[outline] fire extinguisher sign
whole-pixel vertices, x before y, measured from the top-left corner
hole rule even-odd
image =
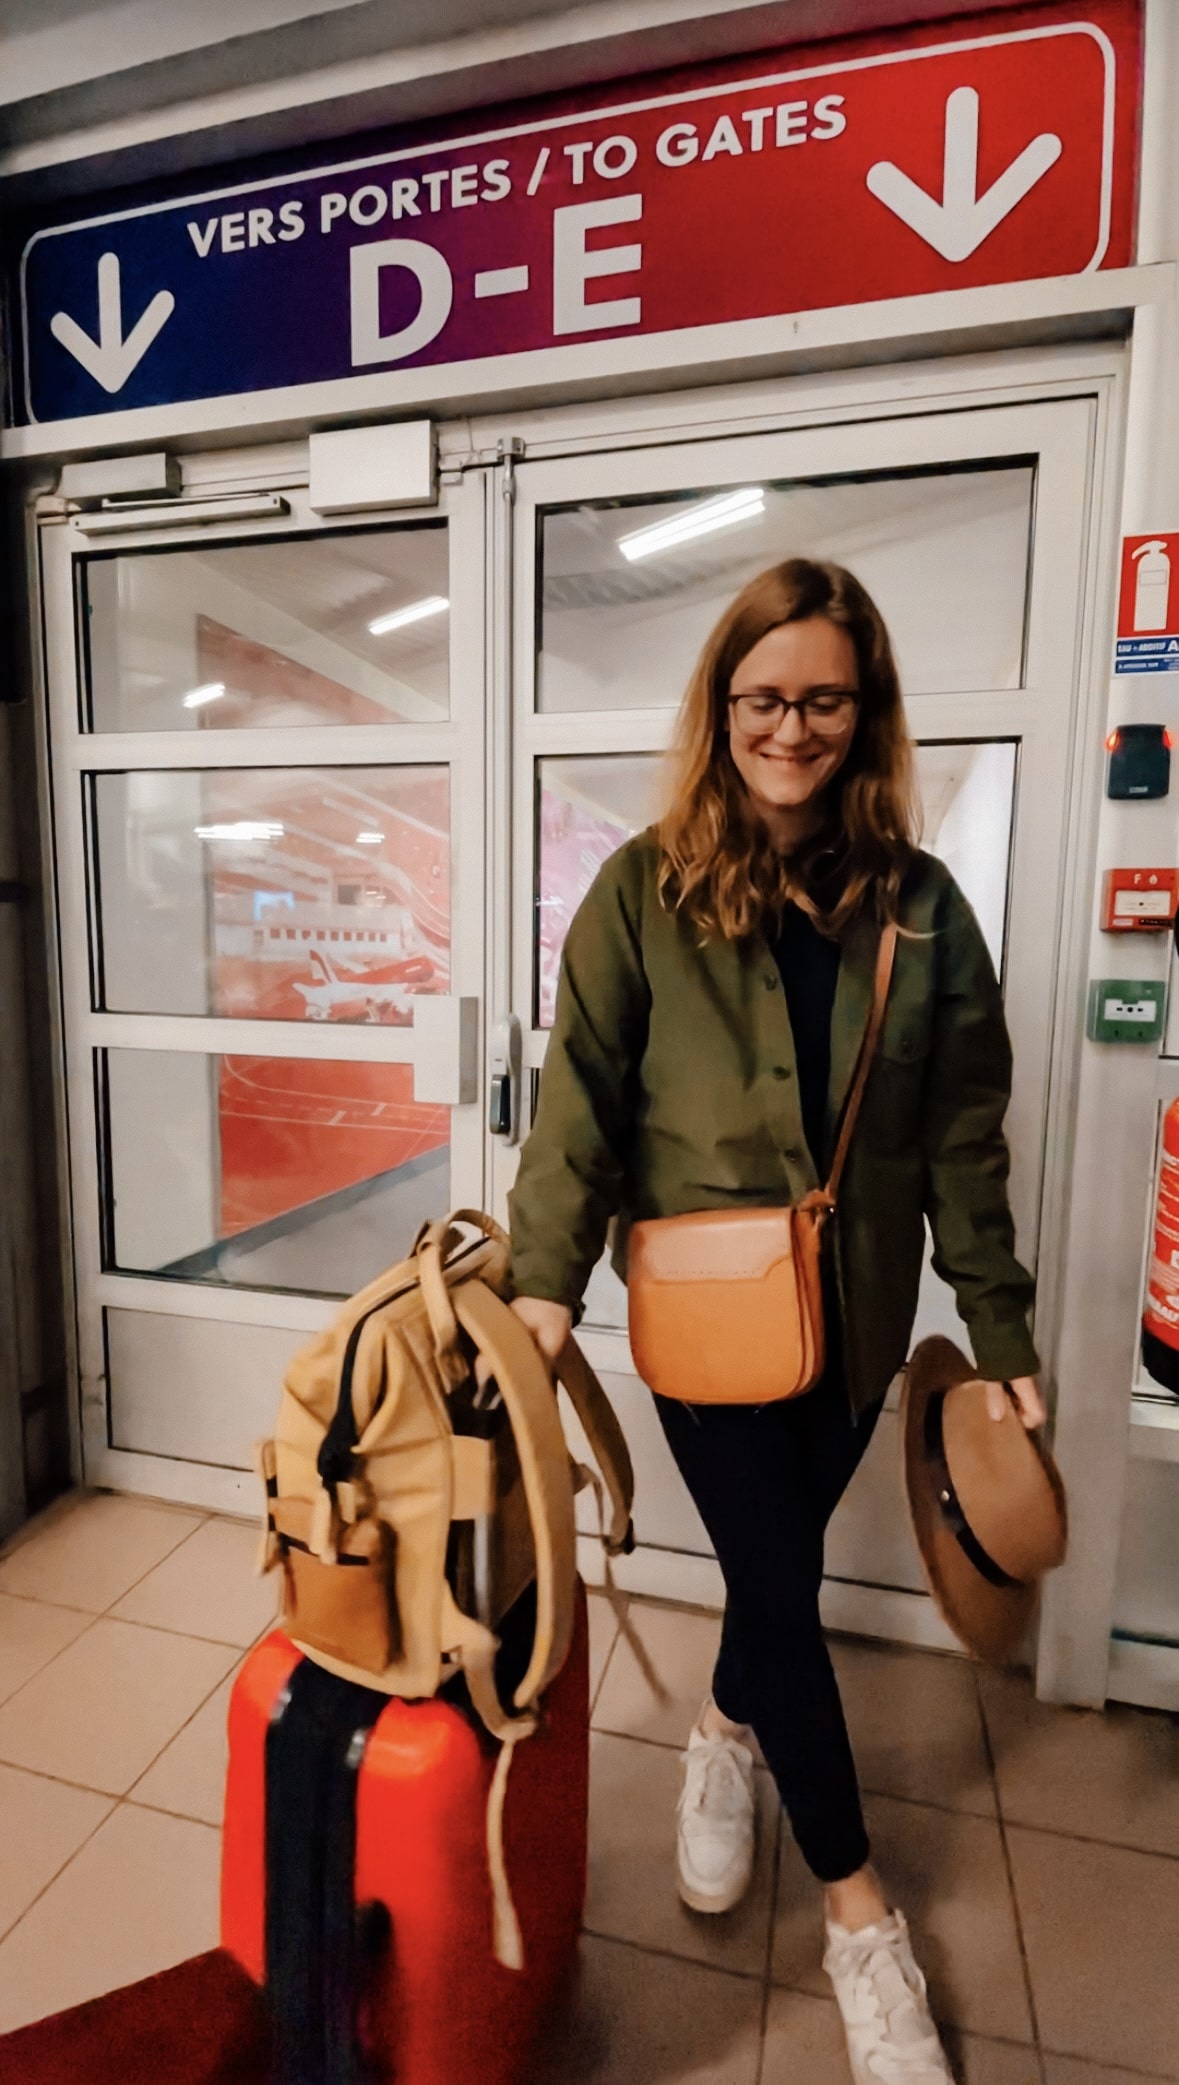
[[[1129,536],[1123,539],[1114,674],[1118,675],[1179,672],[1179,532]]]

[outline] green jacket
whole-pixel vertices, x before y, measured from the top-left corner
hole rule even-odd
[[[774,958],[761,936],[740,943],[709,936],[663,906],[657,893],[658,840],[651,829],[629,842],[605,864],[570,928],[536,1116],[511,1198],[513,1273],[517,1293],[578,1305],[616,1215],[614,1265],[625,1279],[627,1233],[632,1221],[713,1208],[786,1204],[819,1184],[803,1132],[790,1021]],[[998,1379],[1038,1372],[1027,1320],[1035,1285],[1015,1257],[1003,1123],[1010,1096],[1011,1054],[996,977],[976,917],[945,867],[924,853],[918,857],[901,897],[901,934],[880,1052],[871,1071],[832,1227],[850,1398],[858,1410],[880,1397],[908,1355],[929,1218],[936,1271],[953,1285],[981,1374]],[[832,1023],[829,1140],[848,1089],[871,1005],[878,930],[862,916],[845,931]]]

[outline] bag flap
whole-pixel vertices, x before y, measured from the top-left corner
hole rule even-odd
[[[761,1280],[777,1262],[793,1257],[795,1209],[786,1207],[744,1211],[730,1209],[641,1222],[633,1228],[628,1251],[630,1279],[672,1284]]]
[[[576,1536],[570,1460],[553,1388],[539,1351],[519,1318],[483,1283],[470,1280],[453,1291],[456,1318],[490,1364],[514,1431],[532,1524],[537,1566],[537,1626],[531,1661],[513,1697],[518,1710],[528,1709],[564,1664],[572,1637],[576,1575]]]

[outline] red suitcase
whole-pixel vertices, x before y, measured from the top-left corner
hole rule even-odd
[[[589,1708],[587,1611],[584,1589],[579,1586],[573,1642],[567,1663],[545,1697],[541,1728],[517,1747],[508,1783],[504,1830],[507,1872],[524,1945],[524,1970],[504,1968],[494,1957],[486,1838],[488,1795],[498,1750],[466,1708],[442,1696],[423,1702],[387,1701],[372,1728],[356,1781],[353,1904],[385,1907],[377,1928],[369,1918],[369,1961],[358,1975],[360,2042],[371,2077],[391,2085],[522,2085],[530,2053],[566,1987],[576,1959],[586,1879]],[[254,1650],[236,1680],[229,1711],[229,1759],[222,1869],[222,1943],[260,1984],[267,1981],[267,1947],[284,1906],[266,1901],[266,1736],[302,1658],[277,1630]]]

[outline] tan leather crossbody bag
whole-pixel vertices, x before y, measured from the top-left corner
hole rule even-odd
[[[628,1306],[630,1343],[639,1375],[657,1394],[689,1403],[758,1405],[798,1396],[812,1388],[822,1376],[826,1353],[820,1261],[823,1228],[834,1210],[868,1075],[879,1045],[895,958],[898,928],[891,922],[882,931],[876,969],[874,1001],[847,1101],[828,1183],[793,1206],[748,1210],[729,1209],[648,1220],[634,1225],[628,1249]]]

